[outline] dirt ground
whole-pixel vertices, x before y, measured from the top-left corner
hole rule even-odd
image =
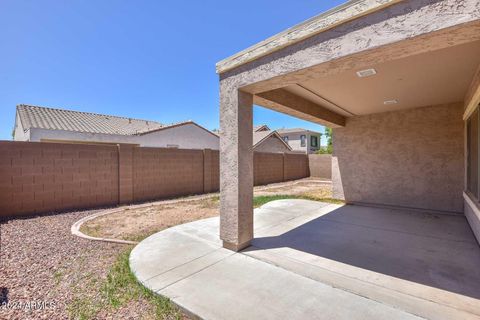
[[[263,195],[309,195],[313,197],[324,198],[332,198],[332,192],[331,185],[329,182],[321,180],[308,178],[296,181],[290,183],[273,185],[268,186],[264,187],[259,187],[255,188],[254,196]]]
[[[173,226],[201,219],[217,216],[219,215],[219,200],[218,195],[214,195],[207,199],[193,200],[185,199],[175,203],[161,204],[161,203],[147,207],[132,209],[126,209],[117,213],[102,216],[87,222],[82,226],[81,231],[86,234],[97,237],[138,241],[154,233]],[[305,196],[315,198],[331,198],[331,184],[325,181],[310,179],[304,179],[291,182],[272,185],[268,186],[256,187],[254,191],[254,196],[286,195]]]
[[[173,204],[158,205],[137,209],[127,209],[120,212],[99,217],[84,224],[81,228],[82,232],[91,236],[115,239],[119,239],[135,241],[139,241],[148,236],[156,232],[176,225],[185,223],[218,215],[218,198],[210,198],[210,199],[190,201],[184,201]]]

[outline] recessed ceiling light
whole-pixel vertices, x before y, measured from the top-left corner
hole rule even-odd
[[[397,100],[393,99],[391,100],[387,100],[383,102],[384,105],[388,105],[397,104],[398,102]]]
[[[377,73],[375,69],[371,68],[369,69],[361,70],[356,72],[357,76],[360,77],[366,77],[374,75]]]

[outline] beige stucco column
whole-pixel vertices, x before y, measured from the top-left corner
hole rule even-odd
[[[236,88],[230,87],[221,83],[220,90],[220,124],[221,128],[220,149],[220,237],[223,241],[223,246],[228,249],[238,251],[248,246],[253,236],[253,162],[252,139],[253,126],[252,122],[253,108],[253,98],[251,94],[240,91]]]

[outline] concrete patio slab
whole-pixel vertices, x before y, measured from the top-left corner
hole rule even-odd
[[[191,311],[195,314],[205,319],[375,319],[417,319],[405,312],[318,282],[241,254],[234,254],[176,284],[158,292],[163,295],[174,298],[175,302]]]
[[[255,210],[255,238],[250,247],[238,254],[223,248],[218,236],[218,218],[211,218],[174,227],[158,233],[144,240],[131,252],[130,265],[137,278],[147,287],[169,298],[191,315],[205,319],[313,319],[317,318],[354,319],[413,319],[417,317],[433,319],[480,319],[480,249],[463,216],[355,206],[342,206],[303,200],[278,200]]]

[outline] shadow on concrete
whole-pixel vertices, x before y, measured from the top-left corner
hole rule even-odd
[[[278,236],[255,238],[249,251],[260,249],[289,248],[296,250],[296,259],[303,259],[307,264],[316,258],[306,254],[328,259],[402,279],[480,299],[480,249],[464,217],[460,216],[436,214],[402,210],[384,209],[349,205],[339,208],[295,228]],[[274,253],[282,254],[281,250]]]

